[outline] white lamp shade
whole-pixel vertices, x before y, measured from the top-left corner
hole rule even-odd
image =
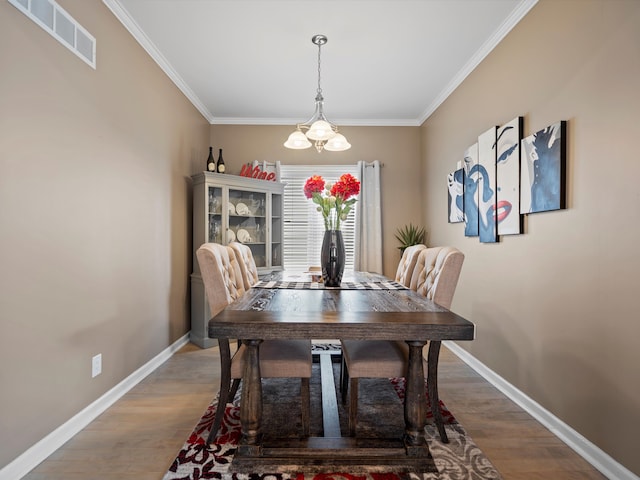
[[[311,125],[310,129],[306,132],[306,136],[310,139],[323,141],[328,140],[336,135],[329,123],[323,120],[317,120]]]
[[[285,148],[296,149],[305,149],[311,147],[312,145],[304,134],[299,130],[297,130],[291,134],[290,134],[287,140],[284,144]]]
[[[343,135],[338,133],[333,137],[324,145],[324,149],[330,151],[341,151],[348,150],[352,146],[346,139]]]

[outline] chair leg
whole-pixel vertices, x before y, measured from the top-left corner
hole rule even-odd
[[[237,393],[241,380],[242,379],[234,379],[229,393],[228,401],[233,402],[234,399]]]
[[[349,379],[349,375],[347,366],[343,355],[341,360],[340,379],[340,383],[341,399],[343,404],[346,404],[348,391]]]
[[[227,403],[231,394],[235,397],[235,391],[238,387],[234,379],[234,386],[235,390],[231,393],[231,354],[228,339],[219,339],[220,361],[221,369],[220,373],[221,377],[218,403],[212,427],[207,439],[207,444],[211,444],[215,440],[223,418]]]
[[[358,378],[351,378],[349,384],[350,393],[349,416],[348,420],[349,434],[350,436],[354,437],[356,433],[357,410],[358,408]]]
[[[212,444],[215,440],[223,418],[230,395],[230,371],[223,371],[222,374],[219,397],[213,424],[207,439],[207,444]],[[234,384],[235,386],[236,380],[235,379]]]
[[[427,377],[427,385],[432,414],[442,442],[445,443],[449,443],[449,441],[445,429],[439,403],[437,380],[437,374],[439,353],[441,345],[441,341],[429,341],[428,358],[427,357],[428,364],[427,368],[428,372]]]
[[[300,389],[301,397],[301,409],[302,425],[303,437],[310,437],[310,378],[301,378],[301,385]]]

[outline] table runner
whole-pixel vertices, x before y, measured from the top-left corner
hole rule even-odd
[[[278,289],[331,289],[354,290],[402,290],[407,289],[407,287],[395,281],[374,281],[370,282],[362,281],[357,282],[343,281],[339,287],[326,287],[323,283],[306,281],[296,281],[276,280],[268,281],[262,280],[255,284],[253,288]]]

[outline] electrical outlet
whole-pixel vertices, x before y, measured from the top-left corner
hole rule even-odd
[[[102,368],[102,356],[103,355],[99,354],[92,357],[92,378],[96,377],[97,375],[101,374]]]

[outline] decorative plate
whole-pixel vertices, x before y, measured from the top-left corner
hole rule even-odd
[[[243,229],[239,229],[237,232],[237,239],[242,243],[252,242],[251,241],[251,237],[247,231],[248,230]]]
[[[241,202],[240,202],[236,204],[236,211],[238,215],[248,215],[250,214],[250,210],[246,204]]]
[[[228,207],[229,214],[234,215],[236,214],[236,210],[235,205],[229,202]]]
[[[236,240],[236,235],[234,231],[230,229],[228,229],[227,232],[227,243],[230,243]]]

